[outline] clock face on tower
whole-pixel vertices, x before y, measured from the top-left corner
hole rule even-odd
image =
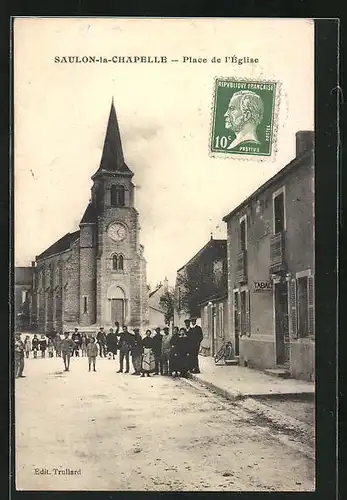
[[[127,232],[126,228],[123,224],[115,222],[110,224],[107,231],[108,235],[113,241],[118,242],[122,241],[126,238]]]

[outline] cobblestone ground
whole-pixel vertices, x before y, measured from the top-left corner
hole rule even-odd
[[[27,359],[25,370],[26,378],[16,380],[15,388],[16,436],[16,485],[19,490],[40,490],[175,491],[309,491],[314,489],[314,461],[306,451],[308,445],[292,432],[287,435],[278,426],[274,428],[253,416],[239,405],[229,402],[210,392],[184,380],[174,380],[164,377],[139,378],[128,374],[117,374],[118,360],[97,359],[97,373],[88,372],[86,358],[72,358],[70,373],[63,372],[62,359]],[[78,474],[63,474],[67,468]]]

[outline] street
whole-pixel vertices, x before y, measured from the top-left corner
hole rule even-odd
[[[157,376],[142,378],[128,374],[117,374],[118,361],[97,358],[97,372],[88,372],[87,358],[71,358],[70,372],[63,372],[62,358],[26,360],[24,378],[15,380],[16,464],[16,489],[29,490],[188,491],[314,491],[314,462],[311,456],[300,452],[300,437],[291,435],[279,437],[279,431],[255,418],[240,405],[223,399],[204,388],[196,387],[189,381]],[[299,448],[290,444],[297,441]]]

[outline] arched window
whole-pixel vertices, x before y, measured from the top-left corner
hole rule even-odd
[[[124,186],[118,185],[113,185],[111,188],[111,205],[113,206],[120,207],[125,206],[125,190]]]
[[[123,270],[124,268],[124,259],[122,255],[120,255],[118,259],[118,268],[119,270]]]
[[[118,257],[117,255],[113,255],[112,260],[112,266],[113,270],[117,270],[118,268]]]

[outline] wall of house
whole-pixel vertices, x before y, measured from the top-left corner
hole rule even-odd
[[[201,316],[201,325],[204,337],[201,346],[201,350],[202,354],[213,356],[217,353],[221,346],[231,339],[228,330],[228,301],[226,297],[225,299],[215,300],[201,306],[200,312]]]
[[[285,244],[285,258],[290,276],[295,277],[296,273],[310,269],[314,274],[314,172],[312,163],[307,161],[299,167],[288,172],[286,176],[271,186],[227,221],[228,287],[228,301],[229,319],[228,330],[234,340],[234,290],[248,290],[250,306],[250,326],[248,335],[240,338],[240,364],[262,369],[276,367],[275,340],[274,304],[272,291],[254,291],[254,281],[270,281],[270,238],[273,233],[273,193],[285,186],[285,215],[286,221]],[[291,340],[291,374],[298,378],[310,379],[314,370],[314,343],[305,341],[304,345],[300,345],[303,339]],[[239,220],[246,215],[247,219],[247,283],[240,285],[236,278],[236,264],[239,251]]]

